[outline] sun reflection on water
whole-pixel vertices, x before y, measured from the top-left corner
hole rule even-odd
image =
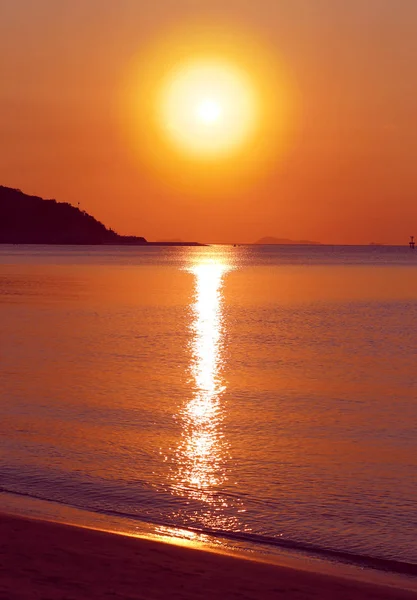
[[[189,269],[194,276],[194,298],[192,308],[192,320],[190,324],[191,342],[191,361],[190,370],[193,393],[192,397],[185,405],[179,415],[182,429],[181,438],[176,455],[176,468],[174,489],[176,493],[203,504],[204,508],[191,515],[193,521],[211,529],[220,528],[232,529],[234,518],[225,514],[224,510],[229,504],[220,489],[227,483],[226,463],[229,457],[229,448],[223,432],[224,407],[222,401],[225,385],[222,375],[224,356],[223,284],[225,275],[231,267],[217,260],[198,263]]]

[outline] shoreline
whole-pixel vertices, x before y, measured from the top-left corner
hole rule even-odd
[[[417,592],[417,566],[413,563],[400,563],[404,568],[396,571],[380,563],[397,563],[397,561],[367,557],[366,561],[358,562],[347,560],[344,552],[325,551],[317,552],[297,548],[298,544],[293,545],[269,544],[252,542],[237,535],[222,535],[165,524],[142,520],[114,514],[97,512],[67,504],[4,491],[0,495],[0,515],[71,526],[78,528],[154,541],[165,544],[190,547],[211,553],[225,554],[248,560],[292,568],[302,572],[306,571],[339,577],[346,579]]]
[[[64,598],[76,600],[110,597],[117,598],[144,598],[148,600],[170,597],[185,599],[198,598],[242,597],[253,600],[283,597],[289,600],[314,598],[324,600],[336,599],[341,600],[353,599],[405,600],[417,597],[417,592],[299,568],[285,564],[281,565],[197,547],[184,546],[77,526],[0,513],[0,596],[9,600],[43,598],[53,599]]]

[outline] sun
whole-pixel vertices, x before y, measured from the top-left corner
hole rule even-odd
[[[259,104],[254,85],[245,71],[232,64],[216,60],[193,60],[177,67],[167,75],[162,85],[159,98],[158,115],[159,126],[168,142],[179,151],[198,158],[211,158],[229,154],[248,144],[255,131],[259,117]]]
[[[261,177],[285,164],[286,153],[297,130],[296,123],[298,93],[293,84],[293,77],[274,47],[272,53],[267,43],[249,30],[245,30],[216,22],[193,20],[162,33],[133,56],[126,69],[126,75],[120,88],[120,123],[134,161],[146,170],[147,177],[185,191],[191,195],[208,196],[221,190],[221,194],[236,193]]]
[[[222,114],[222,108],[220,104],[214,100],[210,99],[204,99],[197,105],[195,113],[197,119],[208,125],[210,125],[214,123],[220,119]]]

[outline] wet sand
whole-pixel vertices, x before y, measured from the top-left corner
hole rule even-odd
[[[147,600],[173,598],[178,599],[242,598],[246,600],[278,598],[292,600],[308,599],[323,600],[395,600],[417,598],[416,593],[354,581],[347,579],[263,563],[184,547],[59,524],[32,520],[0,514],[0,598],[6,600],[49,600],[142,599]]]

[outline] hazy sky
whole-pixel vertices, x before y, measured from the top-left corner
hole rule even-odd
[[[417,234],[417,0],[213,0],[116,0],[0,0],[0,184],[19,188],[26,192],[77,204],[121,233],[143,235],[149,239],[177,238],[214,242],[249,242],[265,235],[343,243],[407,243],[409,234]],[[284,65],[298,101],[287,151],[272,157],[243,188],[245,164],[236,164],[227,185],[202,194],[190,166],[180,172],[181,184],[152,171],[146,161],[135,155],[125,134],[130,117],[120,109],[125,84],[135,60],[145,60],[146,50],[173,30],[196,19],[253,36]]]

